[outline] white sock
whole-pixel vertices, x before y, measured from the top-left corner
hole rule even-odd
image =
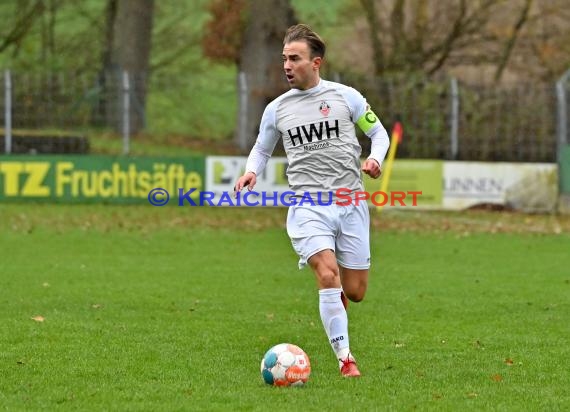
[[[349,355],[348,319],[346,311],[341,301],[340,294],[342,289],[339,288],[319,289],[319,309],[324,328],[332,348],[338,359],[346,359]]]

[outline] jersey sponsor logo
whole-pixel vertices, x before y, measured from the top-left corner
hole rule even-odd
[[[304,151],[312,151],[322,149],[328,147],[332,146],[331,145],[329,142],[325,141],[326,142],[321,142],[312,144],[308,144],[303,146]]]
[[[329,139],[336,136],[338,138],[340,133],[339,122],[338,120],[330,121],[327,120],[322,122],[314,123],[308,125],[298,126],[287,131],[293,147],[313,142],[313,140],[320,141],[324,138]]]
[[[329,104],[325,101],[323,101],[320,103],[319,110],[323,116],[327,117],[328,116],[330,112],[330,108]]]

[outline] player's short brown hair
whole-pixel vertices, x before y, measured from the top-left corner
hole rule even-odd
[[[308,45],[311,52],[311,58],[315,57],[319,57],[323,58],[326,50],[326,46],[322,38],[307,25],[305,24],[299,24],[289,27],[285,35],[283,43],[284,45],[296,41],[305,41]]]

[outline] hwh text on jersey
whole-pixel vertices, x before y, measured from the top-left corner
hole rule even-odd
[[[326,133],[326,139],[330,139],[333,132],[339,137],[339,125],[338,120],[331,121],[326,120],[308,125],[298,126],[287,131],[293,146],[301,145],[312,142],[315,137],[317,141],[321,141]]]

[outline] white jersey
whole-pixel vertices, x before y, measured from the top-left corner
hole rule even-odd
[[[256,144],[257,150],[265,155],[271,154],[278,140],[282,139],[288,160],[287,174],[290,188],[298,194],[326,192],[334,192],[338,189],[363,190],[360,171],[360,162],[361,148],[355,133],[355,123],[362,124],[362,119],[366,118],[365,132],[379,126],[388,137],[380,122],[370,110],[364,97],[353,88],[334,82],[320,80],[319,85],[307,90],[292,89],[277,98],[266,107],[261,121],[259,134]],[[248,170],[259,173],[248,161]]]

